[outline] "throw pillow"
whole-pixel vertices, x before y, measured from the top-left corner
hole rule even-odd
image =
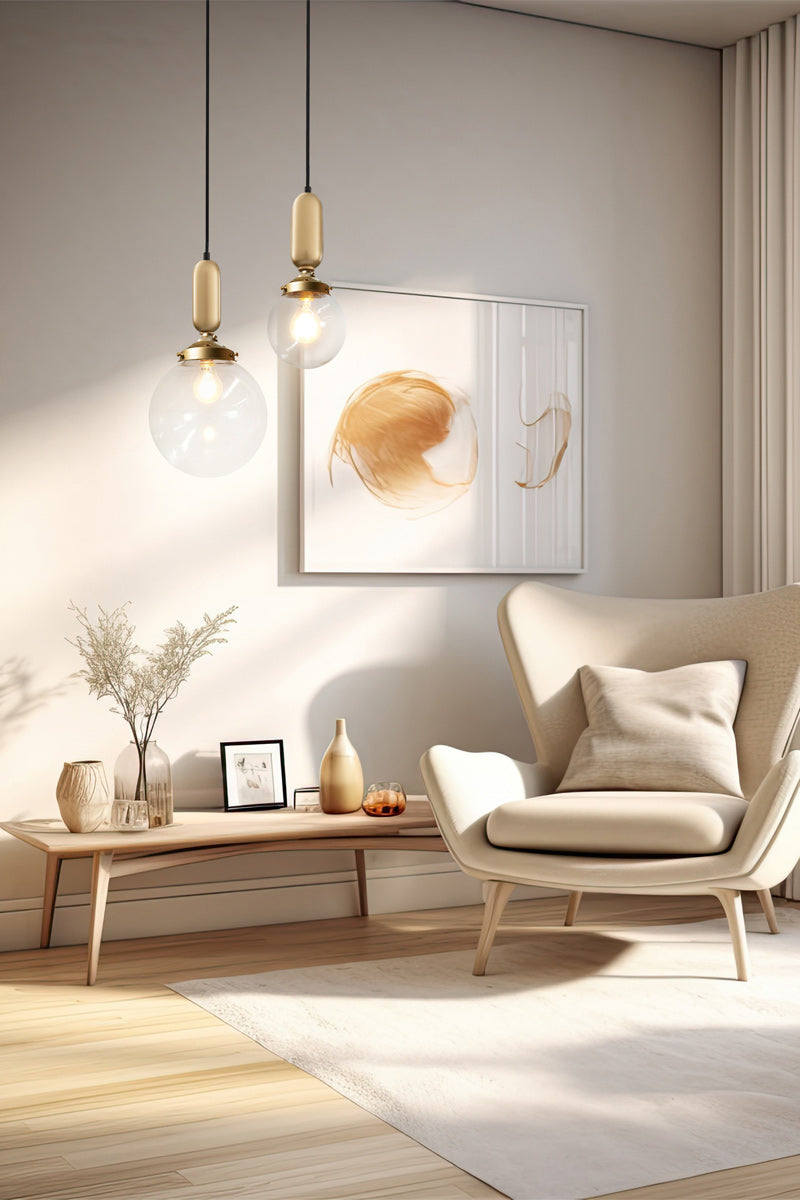
[[[629,789],[642,790],[708,792],[742,796],[733,726],[743,686],[747,663],[738,660],[691,664],[657,673],[617,667],[581,666],[579,674],[588,723],[576,744],[564,776],[556,791]]]

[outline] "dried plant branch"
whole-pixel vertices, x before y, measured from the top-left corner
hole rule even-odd
[[[234,622],[235,605],[212,617],[206,613],[197,629],[189,629],[180,621],[165,631],[165,639],[156,649],[145,653],[136,641],[134,628],[129,619],[127,603],[109,612],[99,606],[96,622],[90,619],[86,610],[70,602],[69,608],[73,612],[81,630],[74,639],[66,640],[79,651],[85,665],[76,675],[86,681],[92,695],[113,700],[112,711],[122,716],[129,725],[140,759],[140,783],[144,776],[144,756],[158,718],[168,701],[174,697],[189,675],[191,667],[198,659],[211,653],[212,646],[227,642],[226,632]]]

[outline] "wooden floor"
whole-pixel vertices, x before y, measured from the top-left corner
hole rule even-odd
[[[48,1197],[52,1200],[322,1200],[391,1197],[451,1200],[502,1195],[454,1167],[164,987],[164,981],[475,947],[481,910],[471,907],[109,943],[103,946],[97,986],[84,987],[85,946],[0,954],[0,1200]],[[800,1156],[615,1194],[616,1200],[768,1200],[800,1198]],[[654,898],[621,901],[614,897],[585,897],[580,923],[606,926],[701,919],[721,914],[713,901]],[[514,928],[561,923],[565,902],[551,899],[510,904],[497,944],[521,935]]]

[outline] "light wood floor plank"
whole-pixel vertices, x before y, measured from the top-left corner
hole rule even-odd
[[[95,988],[84,987],[86,946],[0,954],[0,1034],[4,1086],[0,1109],[0,1200],[372,1200],[395,1197],[441,1200],[497,1197],[501,1194],[451,1165],[167,989],[164,981],[475,948],[482,910],[474,907],[106,943]],[[800,1200],[800,1157],[614,1194],[614,1200]],[[708,899],[586,897],[575,930],[720,918],[719,906]],[[495,942],[501,946],[535,930],[563,934],[564,898],[509,904]]]
[[[6,1192],[0,1184],[0,1194],[7,1200],[39,1200],[46,1196],[48,1200],[109,1200],[113,1194],[114,1200],[164,1200],[168,1197],[178,1200],[196,1200],[191,1186],[179,1176],[172,1177],[152,1175],[147,1177],[113,1180],[113,1191],[109,1191],[109,1181],[103,1181],[93,1184],[83,1180],[68,1182],[62,1181],[62,1185],[55,1190],[41,1191],[38,1186],[34,1190]]]

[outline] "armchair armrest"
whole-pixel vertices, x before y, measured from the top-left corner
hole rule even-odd
[[[739,875],[738,885],[762,889],[771,888],[783,880],[796,865],[800,855],[800,751],[790,751],[771,768],[750,801],[741,825],[733,844],[728,852]]]
[[[537,763],[524,763],[495,752],[466,752],[442,744],[428,750],[421,758],[420,765],[428,796],[442,836],[456,862],[469,874],[482,857],[481,851],[486,845],[485,827],[489,813],[501,803],[551,793],[557,783],[550,769]]]

